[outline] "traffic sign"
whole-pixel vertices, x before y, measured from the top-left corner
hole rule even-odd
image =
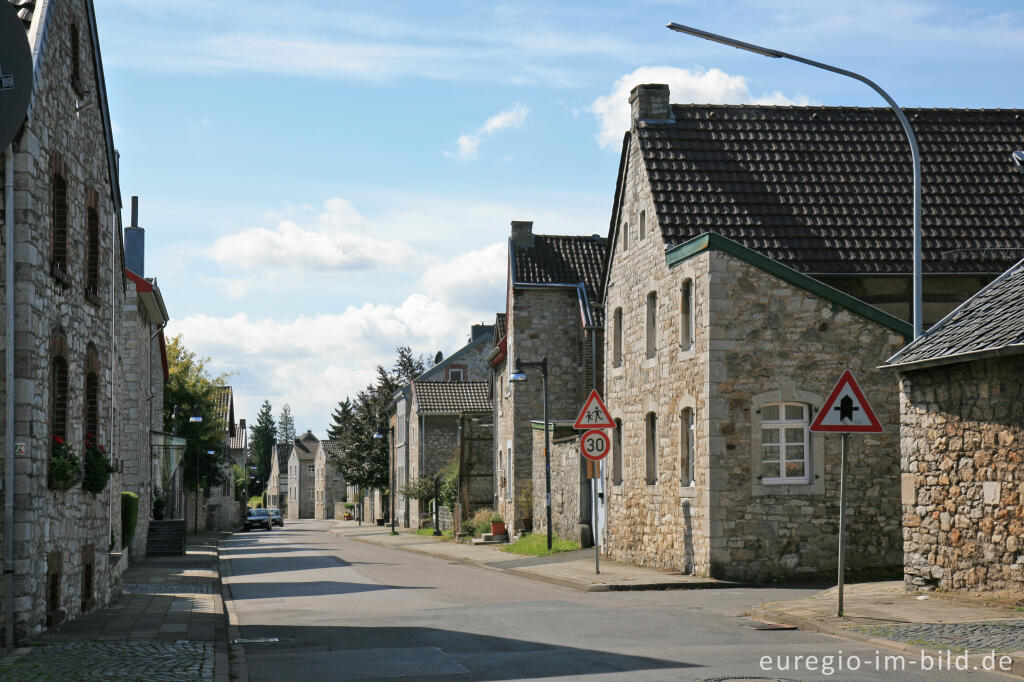
[[[616,425],[596,389],[593,389],[586,401],[574,424],[574,429],[582,430],[593,429],[614,428]]]
[[[0,149],[6,148],[24,122],[32,90],[33,68],[31,52],[24,24],[18,16],[16,7],[4,1],[0,6]]]
[[[821,432],[858,433],[881,433],[883,429],[849,369],[846,369],[810,427],[810,431]]]
[[[583,456],[590,460],[598,461],[604,458],[608,453],[610,449],[610,440],[608,436],[604,431],[593,429],[582,434],[580,442],[580,449]]]

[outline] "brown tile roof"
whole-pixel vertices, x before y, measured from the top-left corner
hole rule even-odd
[[[326,440],[320,441],[328,460],[335,459],[340,459],[343,455],[341,440]]]
[[[245,432],[236,423],[235,435],[231,436],[229,446],[232,449],[236,449],[240,450],[245,448]]]
[[[723,105],[672,105],[674,124],[641,124],[636,130],[664,239],[670,247],[712,230],[804,273],[909,273],[911,269],[912,173],[908,139],[889,108],[727,106]],[[924,272],[1002,272],[1024,254],[1024,179],[1015,171],[1009,155],[1024,143],[1024,110],[906,109],[918,139],[922,159]]]
[[[413,384],[417,408],[420,413],[440,413],[481,412],[493,410],[488,382],[426,381],[415,381]]]
[[[958,307],[946,317],[887,361],[887,365],[945,364],[998,354],[1024,354],[1024,259]]]
[[[215,386],[215,396],[218,411],[217,415],[226,425],[226,430],[230,437],[234,437],[236,433],[233,408],[233,392],[231,386]]]
[[[599,300],[607,248],[607,239],[599,236],[576,236],[534,235],[532,246],[514,245],[513,257],[514,269],[514,281],[518,283],[561,284],[575,284],[583,282],[592,303]]]
[[[301,459],[306,459],[314,457],[319,441],[309,430],[301,436],[295,439],[294,444],[294,453]]]
[[[506,313],[497,313],[494,326],[494,341],[497,342],[506,335]]]

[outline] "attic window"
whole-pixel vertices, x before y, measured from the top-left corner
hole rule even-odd
[[[464,381],[464,374],[463,369],[459,368],[450,368],[448,371],[448,381],[455,381],[459,382]]]

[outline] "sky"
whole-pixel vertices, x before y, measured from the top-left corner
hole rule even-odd
[[[664,25],[674,21],[848,69],[873,79],[902,106],[1008,108],[1022,106],[1017,69],[1024,63],[1024,7],[1017,1],[940,2],[845,0],[498,2],[319,1],[95,0],[124,203],[140,196],[140,225],[146,229],[146,277],[156,277],[171,316],[167,331],[209,360],[214,373],[231,373],[236,416],[253,422],[264,399],[277,415],[289,403],[298,429],[323,436],[333,408],[372,380],[378,363],[390,367],[401,344],[423,354],[450,353],[465,345],[471,323],[491,323],[505,305],[506,252],[511,220],[533,220],[536,234],[607,234],[630,87],[643,82],[669,83],[672,102],[885,106],[876,93],[857,81],[785,60],[771,59],[670,31]]]

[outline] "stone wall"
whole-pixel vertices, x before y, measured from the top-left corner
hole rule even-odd
[[[49,23],[40,52],[31,115],[14,144],[15,301],[14,396],[3,396],[15,402],[15,442],[25,444],[25,454],[15,460],[15,527],[3,530],[14,535],[15,594],[5,596],[14,599],[16,637],[20,640],[36,636],[47,627],[47,574],[59,575],[58,602],[52,605],[52,621],[76,618],[85,606],[100,607],[108,602],[117,583],[107,548],[120,540],[120,523],[111,523],[110,517],[119,519],[121,480],[115,473],[107,489],[94,497],[77,486],[65,491],[50,490],[46,481],[51,449],[50,358],[56,344],[67,347],[68,379],[67,440],[80,454],[84,437],[84,389],[86,353],[91,343],[99,362],[98,441],[119,456],[119,421],[128,419],[115,402],[122,397],[117,349],[121,332],[123,269],[114,221],[114,207],[100,105],[87,107],[75,115],[76,99],[95,104],[97,94],[85,3],[58,2],[48,5]],[[60,166],[67,181],[68,266],[65,275],[51,273],[52,170]],[[87,207],[93,204],[99,215],[99,288],[94,294],[86,291],[86,241]],[[87,93],[77,94],[71,85],[68,55],[72,25],[77,26],[80,37],[82,82]],[[92,599],[83,600],[84,563],[88,555],[94,562]],[[3,338],[4,352],[11,353],[12,339]]]
[[[1024,357],[1019,355],[931,368],[902,374],[900,380],[904,572],[908,588],[1024,590],[1024,413]]]
[[[585,474],[583,459],[578,446],[579,438],[571,428],[563,425],[552,429],[550,444],[552,527],[553,535],[578,542],[583,546],[590,544],[590,532],[584,533],[581,524],[581,491],[580,480]],[[536,424],[533,430],[533,480],[538,494],[533,496],[533,533],[547,534],[545,499],[544,431],[540,424]],[[590,522],[588,518],[585,523],[589,529]],[[588,485],[586,493],[590,494]]]

